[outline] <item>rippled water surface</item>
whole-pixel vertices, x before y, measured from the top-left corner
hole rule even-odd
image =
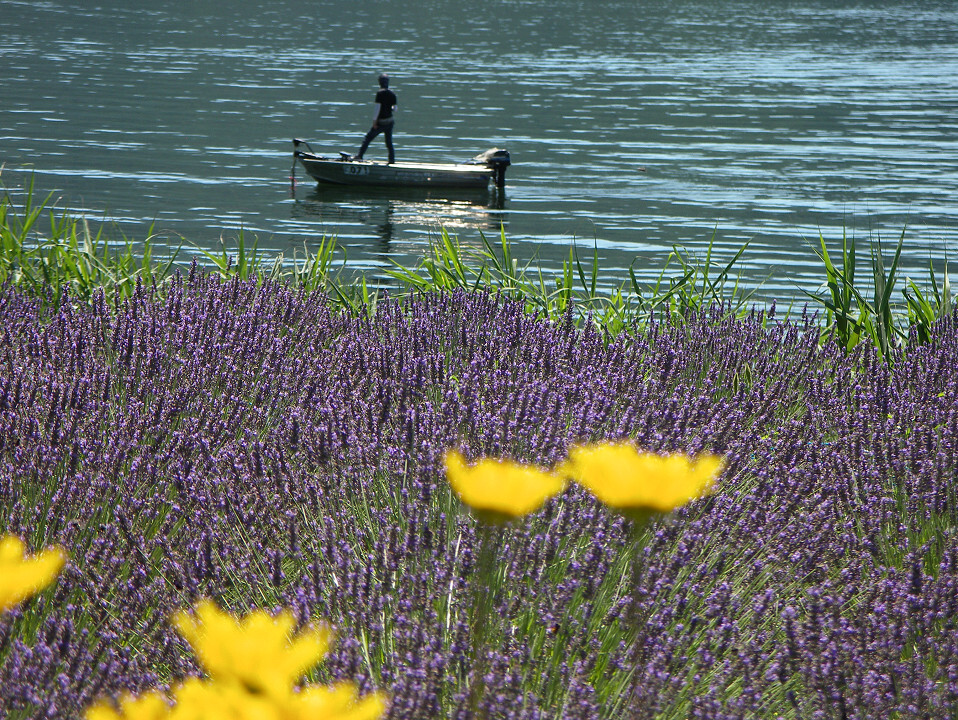
[[[904,267],[916,278],[958,246],[958,4],[951,2],[843,2],[508,0],[273,2],[154,2],[148,11],[133,2],[0,2],[0,161],[7,186],[34,172],[38,192],[56,191],[63,206],[118,220],[129,237],[143,237],[149,225],[205,247],[243,231],[270,252],[314,245],[323,234],[335,235],[355,267],[374,268],[414,259],[442,225],[471,245],[502,227],[527,258],[536,252],[546,269],[558,268],[573,242],[590,254],[594,244],[611,278],[632,266],[643,279],[656,275],[674,244],[701,253],[713,237],[716,257],[728,260],[745,241],[752,243],[740,268],[748,284],[766,280],[765,293],[786,296],[821,282],[821,269],[811,249],[820,231],[831,244],[840,243],[842,233],[894,242],[905,229]],[[513,153],[505,192],[449,196],[319,189],[299,170],[295,193],[290,195],[291,137],[302,137],[320,152],[355,151],[371,119],[377,74],[388,69],[400,102],[395,133],[398,159],[457,162],[495,145]],[[366,156],[385,157],[377,139]]]

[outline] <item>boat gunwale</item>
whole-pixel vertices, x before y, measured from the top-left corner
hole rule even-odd
[[[492,175],[492,169],[487,165],[464,163],[423,163],[404,161],[389,163],[372,160],[347,160],[322,156],[297,150],[295,155],[301,162],[306,161],[322,163],[327,163],[333,166],[368,166],[380,169],[392,169],[401,170],[405,169],[424,170],[439,172],[457,172],[467,174],[475,174]]]
[[[486,165],[461,163],[454,164],[402,162],[394,163],[326,157],[312,153],[296,150],[294,156],[313,179],[319,183],[346,186],[377,186],[466,187],[478,188],[488,184],[494,177],[493,169]],[[347,173],[343,168],[354,168],[358,171],[354,174]],[[421,174],[422,178],[411,178],[409,174]]]

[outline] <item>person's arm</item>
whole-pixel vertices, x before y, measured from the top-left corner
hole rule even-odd
[[[372,127],[378,127],[378,119],[380,115],[381,109],[381,103],[375,103],[375,110],[374,117],[372,123]]]

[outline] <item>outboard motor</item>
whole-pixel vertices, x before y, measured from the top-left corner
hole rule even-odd
[[[471,162],[477,164],[485,164],[493,170],[493,176],[496,187],[500,189],[504,187],[506,169],[511,163],[510,155],[507,149],[492,148],[474,157]]]

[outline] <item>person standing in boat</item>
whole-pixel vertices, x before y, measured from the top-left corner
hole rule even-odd
[[[380,88],[376,95],[375,100],[377,107],[372,126],[365,137],[358,153],[353,159],[361,160],[370,143],[378,134],[382,133],[388,152],[388,162],[391,164],[395,162],[394,148],[392,138],[394,122],[393,112],[398,101],[394,92],[389,89],[389,75],[383,72],[378,79]]]

